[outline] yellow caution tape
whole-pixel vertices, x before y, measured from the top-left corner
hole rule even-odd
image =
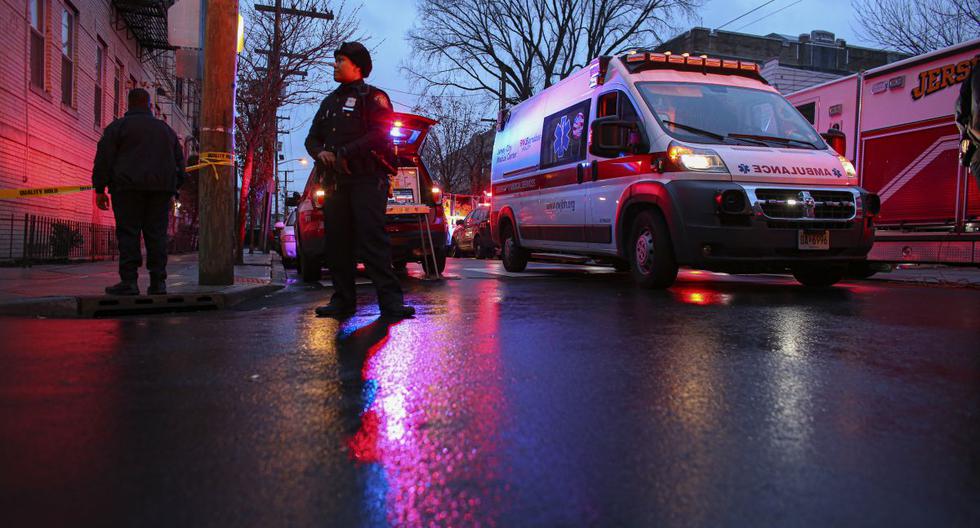
[[[204,152],[199,155],[199,163],[186,168],[185,171],[194,171],[206,167],[211,167],[217,180],[219,176],[216,167],[219,166],[234,166],[234,157],[232,153],[222,152]]]
[[[93,186],[59,186],[57,187],[34,188],[22,189],[0,189],[0,199],[22,198],[47,196],[92,190]]]

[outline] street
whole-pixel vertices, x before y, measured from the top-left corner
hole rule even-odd
[[[91,320],[0,319],[0,495],[3,526],[87,525],[208,526],[580,526],[976,526],[980,519],[980,307],[976,290],[852,280],[826,292],[808,292],[787,276],[736,277],[684,270],[676,286],[664,292],[642,291],[611,269],[535,264],[525,274],[509,276],[496,261],[451,258],[445,282],[422,281],[414,265],[404,283],[418,316],[390,326],[378,320],[371,286],[360,286],[361,314],[343,323],[311,315],[332,290],[293,282],[286,289],[228,311]]]

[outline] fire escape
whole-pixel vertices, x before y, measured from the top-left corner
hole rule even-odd
[[[177,0],[111,0],[114,13],[114,24],[117,29],[126,31],[129,37],[138,43],[140,60],[155,71],[156,83],[154,87],[157,103],[165,102],[169,108],[160,108],[161,114],[165,116],[172,126],[178,127],[181,120],[188,129],[195,128],[200,107],[197,86],[189,79],[178,84],[175,67],[175,47],[170,44],[168,37],[168,10]],[[186,99],[193,101],[187,109],[180,108],[180,103]],[[177,93],[178,89],[185,93]]]

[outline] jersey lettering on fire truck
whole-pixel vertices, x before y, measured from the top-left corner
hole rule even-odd
[[[920,72],[918,77],[919,85],[914,88],[911,92],[913,100],[917,100],[925,96],[929,95],[964,81],[969,75],[971,70],[980,60],[980,56]]]

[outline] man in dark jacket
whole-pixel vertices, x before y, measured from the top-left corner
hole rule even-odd
[[[106,293],[112,295],[139,295],[137,280],[141,263],[140,238],[142,233],[147,255],[147,269],[150,275],[149,295],[166,295],[167,233],[169,211],[172,201],[184,179],[184,158],[177,134],[164,122],[151,114],[149,93],[137,87],[128,93],[128,110],[124,116],[107,126],[98,145],[92,178],[96,194],[96,205],[103,210],[109,210],[109,198],[105,193],[107,186],[112,198],[112,207],[116,223],[116,234],[120,253],[119,270],[121,283],[105,288]]]
[[[414,307],[404,305],[403,292],[392,268],[390,243],[385,230],[388,189],[388,176],[381,161],[388,151],[393,110],[389,98],[383,91],[364,83],[372,68],[370,53],[358,42],[346,42],[335,52],[334,79],[341,85],[324,99],[313,120],[305,145],[326,177],[324,184],[326,195],[324,210],[327,258],[335,291],[329,304],[316,309],[317,316],[344,317],[354,314],[356,307],[355,275],[357,255],[362,262],[376,289],[381,314],[386,317],[401,318],[413,316]]]
[[[956,106],[956,123],[961,135],[960,159],[963,166],[968,167],[980,187],[980,146],[980,71],[980,63],[978,58],[974,58],[970,76],[964,80]]]

